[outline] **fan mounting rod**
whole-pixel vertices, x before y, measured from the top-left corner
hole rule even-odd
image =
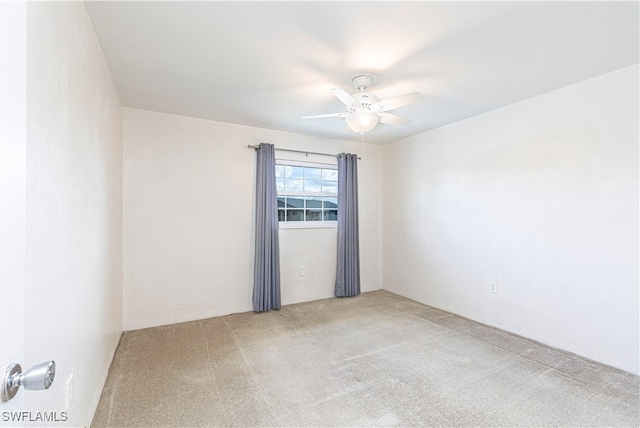
[[[372,82],[372,77],[368,75],[358,75],[352,79],[352,83],[355,88],[361,91],[365,91],[371,84]]]

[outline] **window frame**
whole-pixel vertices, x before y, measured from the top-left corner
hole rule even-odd
[[[279,229],[303,229],[326,228],[337,228],[337,220],[326,220],[321,221],[279,221]],[[275,164],[279,165],[305,167],[328,169],[337,170],[337,164],[306,161],[277,158]],[[328,197],[338,199],[337,190],[336,193],[316,192],[294,191],[277,191],[277,197],[283,196],[314,197]]]

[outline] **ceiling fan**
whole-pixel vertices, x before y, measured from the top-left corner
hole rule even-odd
[[[415,102],[421,99],[422,95],[418,92],[401,95],[382,100],[365,90],[371,85],[372,79],[370,75],[360,75],[353,78],[352,83],[354,87],[360,91],[352,95],[341,89],[331,89],[335,96],[347,106],[348,111],[346,112],[309,116],[304,116],[303,119],[308,119],[338,117],[345,118],[347,125],[347,129],[362,134],[371,130],[379,123],[383,123],[400,126],[405,126],[412,122],[408,119],[387,112]]]

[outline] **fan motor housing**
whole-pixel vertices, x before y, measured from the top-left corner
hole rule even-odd
[[[353,96],[360,104],[361,109],[366,110],[371,110],[372,105],[379,101],[379,98],[372,94],[366,92],[354,93]]]

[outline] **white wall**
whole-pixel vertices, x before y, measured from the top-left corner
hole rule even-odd
[[[24,361],[25,277],[25,257],[26,161],[26,88],[27,6],[25,2],[0,2],[0,82],[11,82],[11,85],[3,85],[0,89],[0,302],[0,370],[4,373],[5,368],[12,362],[20,363]],[[0,426],[24,426],[14,421],[4,421],[5,412],[21,412],[23,408],[23,394],[17,394],[13,399],[5,403],[0,401]]]
[[[50,391],[25,393],[25,407],[32,411],[65,411],[65,382],[74,373],[75,394],[68,421],[56,425],[77,426],[90,425],[122,328],[122,105],[82,2],[29,2],[27,10],[27,190],[26,213],[26,346],[24,368],[53,358],[57,364],[56,379]]]
[[[383,288],[411,298],[632,372],[639,372],[638,181],[638,66],[632,66],[385,146],[383,150]],[[497,280],[499,294],[489,294],[489,282]]]
[[[192,320],[238,312],[250,311],[253,281],[253,258],[255,154],[247,145],[267,142],[279,147],[331,153],[356,152],[364,157],[359,164],[361,222],[362,291],[381,289],[380,252],[380,147],[367,145],[364,154],[362,144],[125,108],[124,121],[124,215],[123,219],[124,295],[124,329],[128,330]],[[282,303],[287,304],[332,296],[335,273],[336,229],[331,229],[280,230]],[[296,274],[300,264],[306,267],[306,275],[301,278]],[[336,161],[326,157],[309,157],[314,161],[327,162]],[[290,153],[279,152],[286,158],[295,158]]]

